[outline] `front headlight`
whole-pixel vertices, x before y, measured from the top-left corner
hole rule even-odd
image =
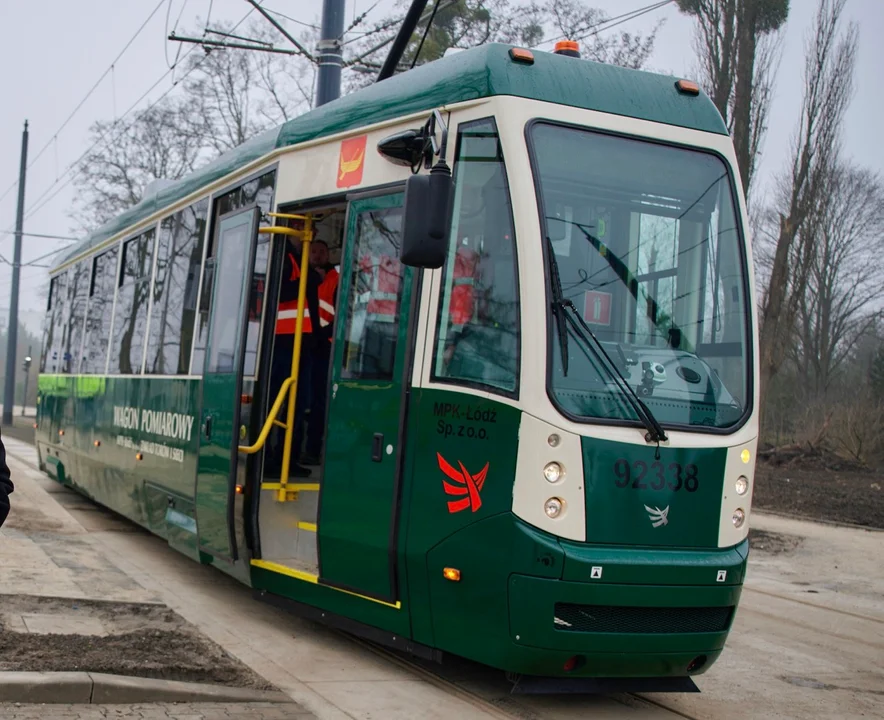
[[[544,510],[548,517],[555,518],[559,516],[563,509],[563,500],[554,497],[547,500],[544,506]]]
[[[544,468],[543,473],[546,480],[551,483],[557,483],[564,475],[564,469],[558,462],[549,462]]]

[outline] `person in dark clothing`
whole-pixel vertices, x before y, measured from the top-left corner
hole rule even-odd
[[[321,279],[318,289],[319,317],[318,327],[314,326],[315,345],[312,356],[310,409],[307,424],[305,453],[301,461],[306,465],[317,466],[321,464],[322,445],[326,423],[325,419],[335,313],[339,275],[333,264],[329,263],[329,247],[323,240],[317,240],[310,244],[310,264],[312,269],[316,271]]]
[[[11,478],[10,471],[6,462],[6,457],[5,448],[2,441],[2,436],[0,436],[0,526],[2,526],[8,515],[10,509],[10,505],[8,496],[13,492],[14,488]]]

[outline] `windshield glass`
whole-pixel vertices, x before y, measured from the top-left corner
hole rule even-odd
[[[530,130],[533,169],[539,190],[545,244],[554,250],[564,301],[571,301],[622,373],[661,424],[723,428],[736,425],[749,405],[749,344],[746,270],[732,187],[725,163],[714,154],[545,123],[535,123]],[[559,327],[550,313],[551,394],[563,412],[577,419],[639,420],[610,373],[567,327]],[[563,368],[562,348],[567,348],[568,361]],[[565,344],[556,334],[569,333]]]

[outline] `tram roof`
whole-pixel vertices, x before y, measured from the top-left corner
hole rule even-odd
[[[718,134],[727,134],[726,126],[711,100],[702,91],[699,96],[686,96],[676,91],[673,77],[544,52],[534,52],[534,64],[515,63],[509,56],[510,45],[492,43],[456,53],[347,95],[257,135],[182,178],[176,180],[104,224],[58,257],[54,269],[168,206],[275,150],[422,111],[429,111],[440,106],[492,96],[507,95],[588,109]]]

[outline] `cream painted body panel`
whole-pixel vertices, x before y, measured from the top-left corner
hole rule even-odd
[[[524,410],[513,499],[513,512],[525,521],[554,534],[575,539],[585,539],[585,528],[575,528],[575,503],[580,503],[580,513],[585,512],[582,488],[568,487],[568,510],[555,522],[543,513],[543,502],[553,494],[542,473],[541,457],[553,458],[545,439],[554,430],[563,437],[560,453],[575,446],[579,452],[581,436],[636,445],[646,445],[644,428],[573,422],[560,413],[547,394],[547,322],[546,291],[538,203],[526,137],[526,127],[533,119],[547,119],[644,138],[650,138],[719,153],[732,170],[735,189],[741,184],[730,137],[598,112],[511,97],[500,97],[489,100],[484,106],[450,114],[449,165],[459,123],[493,115],[500,133],[513,209],[518,258],[521,324],[521,362],[518,400],[472,388],[457,388],[461,392],[520,407]],[[721,511],[719,547],[732,546],[747,536],[758,429],[759,387],[753,376],[751,416],[735,433],[707,433],[670,430],[664,446],[694,448],[729,447]],[[416,363],[414,384],[429,388],[450,389],[450,385],[431,381],[435,326],[442,280],[442,270],[425,271],[421,314],[425,340],[422,370]],[[737,193],[737,208],[746,247],[749,308],[755,308],[754,274],[745,202]],[[754,377],[758,368],[757,319],[753,312],[749,336],[751,371]],[[734,480],[744,473],[750,480],[750,491],[735,504]],[[731,518],[736,507],[744,509],[748,518],[740,529],[734,528]],[[744,448],[750,448],[751,462],[745,467],[739,457]],[[582,468],[582,456],[568,464]]]
[[[513,495],[513,511],[516,516],[539,529],[557,536],[576,541],[584,541],[586,536],[584,473],[580,436],[563,431],[524,412],[521,417],[516,474]],[[547,481],[542,470],[549,462],[556,462],[564,468],[564,474],[555,484]],[[545,501],[554,497],[563,501],[563,509],[559,517],[551,518],[544,511]],[[554,447],[550,445],[549,438],[553,435],[558,436],[560,442]]]

